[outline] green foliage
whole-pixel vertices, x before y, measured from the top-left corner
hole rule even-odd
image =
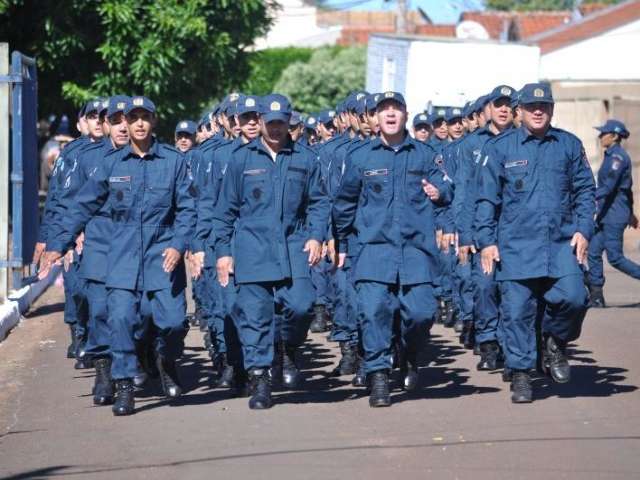
[[[577,2],[574,0],[485,0],[485,7],[489,10],[512,11],[537,11],[572,10]],[[599,3],[612,4],[619,3],[620,0],[584,0],[582,4],[595,3]]]
[[[308,62],[311,57],[314,50],[311,48],[287,47],[289,48],[278,48],[268,49],[251,53],[249,59],[249,63],[250,73],[247,81],[240,89],[248,94],[259,95],[265,95],[273,92],[275,85],[281,76],[283,71],[291,64],[295,62]]]
[[[362,47],[334,48],[322,48],[315,51],[307,63],[297,62],[292,64],[283,71],[280,79],[277,83],[274,90],[290,97],[296,109],[305,112],[311,112],[333,107],[353,90],[363,89],[365,84],[366,56],[366,49]]]
[[[267,31],[271,23],[270,13],[275,6],[274,0],[120,0],[58,0],[54,2],[43,2],[36,0],[0,0],[0,41],[8,41],[12,50],[19,50],[28,56],[37,56],[39,71],[39,102],[42,114],[51,112],[71,114],[84,101],[95,96],[106,96],[119,93],[148,95],[158,105],[164,134],[171,132],[178,118],[198,116],[207,104],[242,84],[249,71],[247,47]]]

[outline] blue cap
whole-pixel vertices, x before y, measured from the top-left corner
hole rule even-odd
[[[124,113],[127,115],[131,112],[136,109],[142,109],[150,113],[155,114],[156,110],[155,104],[149,99],[143,96],[135,96],[130,98],[125,107]]]
[[[490,99],[490,94],[488,94],[480,97],[476,100],[475,111],[479,112],[489,103]]]
[[[437,121],[441,119],[446,119],[447,109],[447,107],[439,106],[434,106],[429,118],[429,123],[433,124]]]
[[[293,111],[289,120],[289,126],[294,127],[299,125],[304,122],[303,121],[300,112],[294,111]]]
[[[62,115],[59,122],[55,132],[55,136],[60,135],[70,136],[69,119],[66,115]]]
[[[371,94],[366,97],[365,106],[366,110],[370,112],[375,111],[377,104],[378,99],[381,94],[377,93],[375,94]]]
[[[323,124],[332,123],[337,113],[333,110],[322,110],[318,115],[318,121]]]
[[[457,107],[448,107],[445,112],[445,121],[450,122],[457,118],[462,118],[463,116],[463,112],[461,108]]]
[[[291,116],[292,111],[290,102],[288,98],[279,94],[270,94],[261,98],[261,110],[260,112],[265,123],[278,120],[283,121],[288,123]]]
[[[392,100],[397,102],[406,107],[406,102],[402,94],[397,92],[388,91],[380,94],[376,103],[376,108],[383,102],[388,100]]]
[[[107,99],[103,99],[101,103],[101,106],[98,111],[98,114],[101,116],[106,114],[108,110],[109,102],[109,98],[105,98]]]
[[[83,115],[87,115],[91,113],[99,113],[102,107],[102,99],[94,99],[89,101],[85,104],[84,109]]]
[[[495,102],[497,100],[501,98],[507,98],[511,102],[516,94],[516,90],[507,85],[499,85],[493,89],[491,93],[487,96],[487,100],[491,102]]]
[[[194,135],[196,133],[197,127],[196,123],[190,120],[182,120],[176,125],[175,134],[186,133],[190,135]]]
[[[629,132],[626,127],[624,123],[618,120],[612,119],[608,119],[603,126],[595,127],[594,128],[599,131],[603,134],[608,133],[615,133],[619,135],[623,138],[627,138],[629,136]]]
[[[554,104],[554,100],[552,95],[551,88],[549,83],[542,82],[540,83],[529,83],[524,86],[520,92],[519,104],[523,105],[535,103],[543,103]]]
[[[107,111],[107,117],[111,117],[117,113],[124,113],[127,105],[130,101],[130,97],[123,95],[116,95],[109,98],[108,106]]]
[[[317,127],[318,121],[318,117],[314,114],[310,114],[305,120],[304,124],[307,129],[313,130]]]
[[[430,125],[429,118],[428,114],[427,114],[423,112],[418,114],[414,116],[413,121],[413,126],[415,127],[419,125]]]
[[[249,95],[247,96],[241,96],[237,99],[236,104],[236,114],[240,115],[252,112],[256,113],[260,113],[260,98],[257,96]]]
[[[336,112],[337,114],[341,114],[345,112],[346,110],[345,105],[345,101],[341,101],[343,102],[339,102],[336,106]]]

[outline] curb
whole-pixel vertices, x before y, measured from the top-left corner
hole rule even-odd
[[[61,266],[55,266],[46,278],[11,293],[6,302],[0,305],[0,343],[4,340],[11,329],[15,327],[19,322],[22,316],[42,293],[53,283],[61,271]]]

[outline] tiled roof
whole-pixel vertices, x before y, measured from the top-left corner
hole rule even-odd
[[[487,31],[491,39],[502,39],[504,33],[505,39],[514,40],[524,40],[531,36],[562,25],[571,20],[571,12],[567,11],[548,11],[518,12],[512,11],[508,12],[496,11],[473,11],[469,12],[464,12],[461,16],[461,21],[469,20],[474,21],[482,25]]]
[[[529,41],[537,43],[540,46],[542,54],[547,53],[596,36],[629,23],[640,19],[640,0],[631,0],[596,12],[590,15],[584,17],[578,21],[538,35],[528,39]]]
[[[351,26],[347,27],[342,27],[341,36],[337,43],[341,45],[362,45],[367,43],[370,34],[379,33],[395,33],[395,27],[391,26]],[[436,37],[444,37],[451,38],[456,36],[455,31],[455,25],[418,25],[408,33]]]
[[[516,15],[513,21],[513,28],[516,28],[518,33],[518,39],[524,40],[532,36],[561,26],[571,21],[571,14],[564,12],[533,12],[528,14]]]
[[[474,21],[482,25],[488,33],[490,38],[495,39],[499,39],[502,33],[508,30],[513,13],[509,12],[501,12],[491,11],[487,12],[481,11],[468,11],[461,14],[461,21]]]

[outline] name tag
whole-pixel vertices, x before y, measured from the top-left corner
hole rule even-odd
[[[260,175],[265,173],[268,171],[265,169],[252,169],[250,170],[246,170],[242,173],[245,175],[251,176]]]
[[[504,167],[507,168],[511,168],[516,167],[525,166],[528,164],[528,160],[524,159],[526,160],[519,160],[508,162],[506,163]]]
[[[131,182],[131,176],[118,176],[116,177],[110,177],[109,179],[109,183],[124,183]]]
[[[365,170],[364,172],[364,176],[367,177],[375,176],[388,175],[388,169],[376,169],[372,170]]]
[[[307,172],[307,170],[303,168],[295,167],[291,166],[287,168],[290,171],[297,172],[302,174],[306,174]]]

